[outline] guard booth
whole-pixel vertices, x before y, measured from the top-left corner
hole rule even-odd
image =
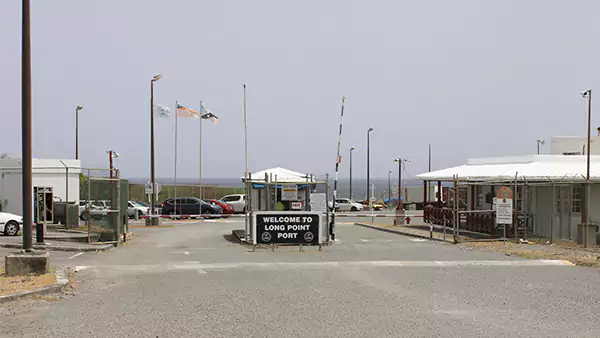
[[[329,243],[330,236],[328,222],[329,217],[327,176],[320,182],[315,175],[301,173],[278,167],[251,174],[242,179],[246,189],[246,207],[245,228],[242,240],[249,244],[256,245],[320,245]],[[325,193],[316,193],[318,185],[325,185]]]

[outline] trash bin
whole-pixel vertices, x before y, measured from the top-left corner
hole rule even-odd
[[[36,226],[36,242],[39,243],[44,243],[44,239],[45,225],[44,223],[37,223]]]

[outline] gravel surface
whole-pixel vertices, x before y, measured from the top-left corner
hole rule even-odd
[[[312,247],[301,253],[295,248],[279,248],[274,252],[264,250],[255,252],[227,240],[227,235],[243,224],[227,223],[198,224],[190,223],[172,228],[140,229],[133,241],[122,248],[105,253],[82,255],[72,259],[62,256],[58,260],[81,270],[76,274],[80,285],[75,294],[58,301],[42,300],[11,304],[9,308],[0,309],[0,335],[12,337],[368,337],[479,337],[502,336],[550,337],[600,337],[600,295],[597,291],[600,275],[597,270],[567,266],[520,266],[523,259],[490,252],[466,251],[446,243],[414,241],[407,237],[350,225],[337,226],[340,241],[320,252]],[[490,265],[473,266],[458,264],[437,267],[374,265],[375,261],[472,261],[512,263],[512,266]],[[291,264],[278,265],[271,262],[298,263],[297,269]],[[227,268],[195,268],[220,265]]]

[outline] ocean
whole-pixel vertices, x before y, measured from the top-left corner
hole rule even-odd
[[[212,178],[208,177],[203,179],[203,185],[210,186],[219,186],[226,187],[243,188],[243,184],[240,178]],[[353,199],[366,199],[366,179],[353,179],[352,186]],[[375,186],[375,196],[385,198],[387,197],[388,183],[388,179],[372,178],[369,182]],[[347,178],[340,178],[338,182],[338,195],[341,197],[349,197],[350,191],[350,180]],[[177,185],[198,185],[198,178],[178,178]],[[420,186],[423,184],[421,180],[402,180],[402,188]],[[158,182],[163,185],[172,185],[174,182],[173,178],[157,178]],[[146,184],[149,179],[137,179],[129,179],[130,183],[137,184]],[[392,194],[396,193],[396,187],[397,179],[392,181]],[[330,177],[330,192],[333,192],[334,179]],[[325,191],[319,187],[317,191]]]

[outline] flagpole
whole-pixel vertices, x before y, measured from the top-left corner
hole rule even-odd
[[[176,104],[175,125],[175,143],[174,164],[174,208],[175,206],[174,212],[176,216],[177,214],[177,164],[178,142],[178,117],[177,110],[178,104],[176,100]]]
[[[203,186],[202,188],[203,180],[203,172],[202,145],[202,127],[203,121],[202,114],[203,116],[202,107],[202,101],[200,101],[200,108],[199,115],[200,113],[199,122],[200,126],[199,135],[199,198],[202,199],[203,195]]]

